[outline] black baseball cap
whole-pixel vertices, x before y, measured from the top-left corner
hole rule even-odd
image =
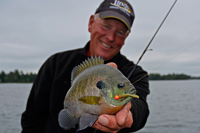
[[[132,7],[130,3],[126,0],[104,0],[96,10],[95,14],[98,13],[99,13],[99,17],[102,19],[109,18],[113,18],[117,19],[121,21],[125,24],[129,31],[130,31],[132,25],[135,18],[135,15]]]

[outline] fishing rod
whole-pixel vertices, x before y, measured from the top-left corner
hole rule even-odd
[[[178,0],[175,0],[175,1],[170,9],[165,17],[160,25],[152,38],[145,49],[142,54],[138,60],[136,64],[130,73],[127,78],[129,79],[136,67],[142,58],[144,54],[145,54],[148,49],[148,48],[155,37],[161,27],[168,16],[174,6],[177,1]]]

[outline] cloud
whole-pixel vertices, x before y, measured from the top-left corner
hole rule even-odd
[[[67,1],[63,0],[55,1],[42,1],[36,0],[32,1],[12,0],[0,2],[0,69],[8,72],[17,69],[30,72],[37,72],[40,67],[47,58],[54,53],[76,48],[83,47],[89,39],[90,35],[87,29],[87,27],[90,15],[94,13],[96,9],[102,0]],[[153,51],[148,51],[139,64],[142,65],[145,70],[150,71],[173,57],[195,42],[200,39],[200,18],[197,17],[200,10],[199,8],[200,0],[183,0],[177,2],[175,6],[158,33],[150,46]],[[122,49],[122,54],[125,54],[130,60],[137,61],[167,13],[174,1],[175,0],[168,0],[164,1],[158,0],[152,0],[134,1],[128,0],[133,6],[135,11],[136,17],[130,34],[126,41],[126,43]],[[163,73],[176,72],[184,72],[187,74],[195,75],[200,74],[197,69],[200,68],[199,56],[200,42],[198,42],[180,55],[172,60],[163,67],[159,68],[159,72]]]

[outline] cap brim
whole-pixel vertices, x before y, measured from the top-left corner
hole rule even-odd
[[[99,12],[99,17],[102,19],[109,18],[113,18],[117,19],[121,21],[125,24],[129,31],[130,33],[130,24],[128,19],[119,13],[112,11],[101,11],[103,12]]]

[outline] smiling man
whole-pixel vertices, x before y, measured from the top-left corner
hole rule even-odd
[[[120,21],[116,19],[110,18],[103,19],[99,18],[99,13],[94,16],[93,14],[90,18],[89,24],[89,28],[88,29],[91,34],[91,38],[89,50],[89,54],[93,55],[94,56],[95,54],[104,57],[105,60],[109,60],[113,58],[120,50],[123,45],[125,40],[128,35],[129,31],[128,31],[126,26]]]
[[[94,54],[101,55],[105,60],[109,60],[111,59],[119,52],[121,48],[124,44],[124,42],[129,33],[135,17],[133,10],[133,9],[130,4],[126,1],[122,1],[116,0],[115,1],[111,0],[106,0],[108,1],[103,2],[96,11],[95,14],[90,17],[89,23],[88,30],[91,34],[90,47],[89,51],[91,55],[96,55]]]
[[[133,68],[134,68],[135,64],[120,53],[122,47],[131,30],[131,29],[135,16],[132,6],[125,0],[104,0],[97,9],[94,15],[91,15],[88,26],[88,30],[90,33],[90,40],[84,48],[77,49],[54,54],[44,63],[38,73],[29,96],[26,109],[22,115],[22,133],[56,133],[75,132],[87,133],[96,131],[96,133],[105,132],[121,132],[123,133],[136,131],[144,127],[149,114],[148,105],[146,101],[146,98],[149,93],[148,77],[147,76],[136,83],[134,85],[140,98],[138,99],[133,99],[122,109],[114,115],[102,114],[92,126],[80,131],[77,131],[79,125],[66,131],[59,126],[58,119],[58,114],[63,108],[64,97],[71,86],[71,73],[73,68],[89,57],[97,55],[103,57],[105,61],[105,63],[119,69],[127,77]],[[147,74],[140,66],[137,66],[129,79],[132,83]]]

